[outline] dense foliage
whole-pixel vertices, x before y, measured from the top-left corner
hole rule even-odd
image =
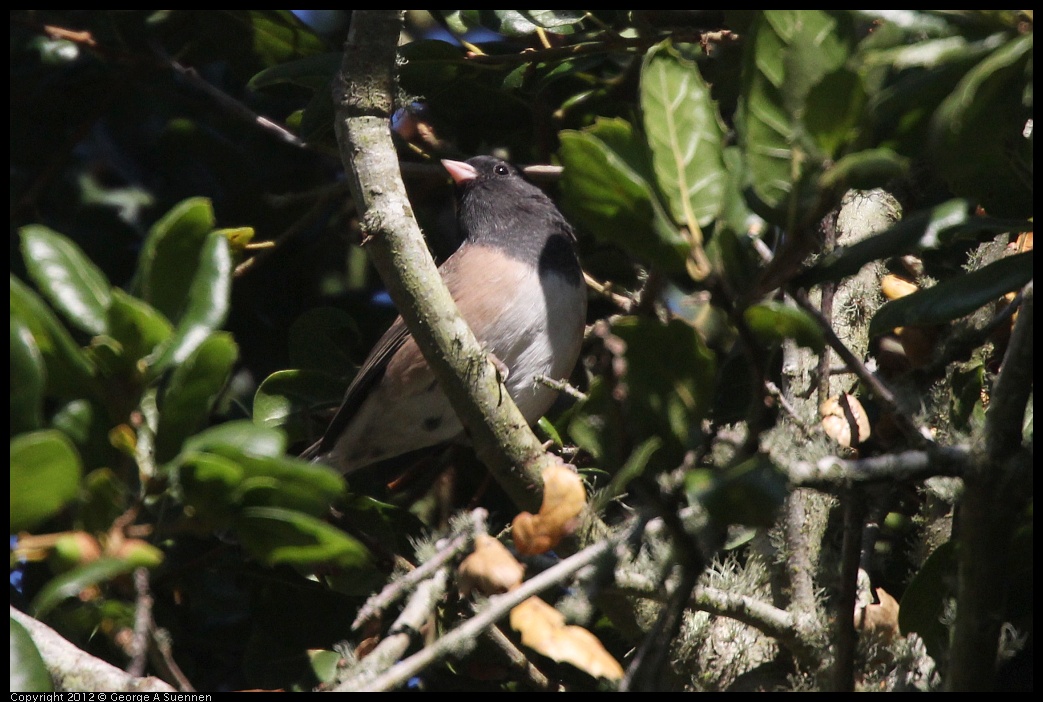
[[[544,594],[576,627],[554,645],[532,644],[526,624],[558,615],[513,610],[504,633],[458,644],[409,680],[416,689],[611,689],[624,668],[626,689],[936,689],[962,686],[969,642],[984,639],[982,687],[1032,689],[1031,359],[1032,285],[1032,14],[1012,11],[457,11],[407,12],[399,53],[399,91],[392,125],[413,209],[437,261],[456,246],[449,182],[436,160],[496,151],[519,163],[561,166],[536,172],[575,227],[591,294],[583,361],[537,434],[578,469],[603,529],[523,561],[530,575],[593,543],[620,560]],[[335,139],[333,90],[351,17],[343,12],[246,11],[18,11],[11,14],[11,603],[101,661],[187,689],[312,689],[361,680],[355,659],[385,639],[400,603],[362,626],[352,625],[369,596],[446,547],[437,539],[499,532],[518,512],[464,446],[432,454],[403,486],[374,473],[349,478],[295,456],[320,433],[356,367],[395,314],[366,258]],[[481,587],[441,584],[410,653],[482,610]],[[72,684],[41,656],[12,613],[12,690]],[[470,583],[488,573],[438,571]]]

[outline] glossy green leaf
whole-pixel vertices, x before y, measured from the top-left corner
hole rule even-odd
[[[462,34],[473,28],[482,27],[507,36],[524,36],[534,33],[540,28],[557,33],[567,34],[572,33],[574,25],[582,21],[585,15],[583,11],[569,10],[452,10],[450,11],[438,11],[451,29],[456,32]]]
[[[894,180],[905,174],[909,167],[909,160],[888,148],[876,148],[856,152],[844,156],[820,176],[820,184],[822,188],[842,192],[850,189],[867,190],[887,186]]]
[[[249,553],[266,565],[290,564],[301,567],[328,565],[353,568],[365,566],[371,559],[369,552],[359,541],[329,524],[317,518],[289,510],[266,507],[254,507],[245,510],[235,523],[236,535]]]
[[[20,229],[21,247],[27,271],[37,288],[45,295],[52,306],[61,313],[68,323],[90,334],[101,334],[107,331],[107,311],[111,298],[111,287],[106,277],[83,252],[79,247],[66,237],[40,225],[30,225]]]
[[[744,318],[749,327],[763,342],[779,342],[785,339],[792,339],[799,345],[819,352],[825,345],[824,333],[814,319],[803,310],[795,306],[776,301],[769,301],[748,307],[744,313]]]
[[[1033,259],[1031,251],[1002,258],[982,268],[889,302],[879,309],[871,321],[869,332],[871,336],[878,336],[899,327],[912,326],[926,326],[948,322],[969,314],[1009,292],[1020,290],[1033,276]]]
[[[183,441],[203,424],[224,389],[238,356],[238,347],[230,334],[222,332],[212,334],[189,355],[185,362],[175,367],[163,391],[159,404],[160,413],[156,436],[155,452],[157,461],[164,462],[174,457],[180,449]]]
[[[606,487],[595,495],[592,504],[593,511],[598,514],[613,500],[624,495],[630,482],[644,474],[655,453],[660,449],[663,443],[660,437],[653,436],[646,439],[632,451],[624,464],[614,476]]]
[[[208,529],[225,528],[241,506],[236,502],[236,492],[245,475],[245,471],[237,461],[224,456],[202,452],[190,452],[181,459],[177,474],[177,479],[183,495],[187,513]]]
[[[273,457],[282,456],[286,450],[286,437],[281,431],[256,425],[248,420],[238,420],[220,424],[195,434],[184,443],[184,451],[235,452],[253,456],[264,456]]]
[[[295,58],[321,52],[327,49],[323,41],[303,22],[288,10],[250,10],[232,12],[231,16],[236,20],[246,23],[253,39],[253,51],[265,64],[272,65],[282,63]]]
[[[244,469],[244,481],[236,487],[235,501],[244,506],[266,506],[286,508],[316,516],[325,516],[333,502],[345,493],[346,488],[343,476],[331,467],[290,457],[265,457],[237,456],[226,452],[225,457],[235,461]]]
[[[827,256],[823,260],[796,279],[796,285],[808,287],[827,280],[838,280],[858,272],[866,263],[919,250],[943,248],[957,241],[983,242],[994,238],[997,234],[1015,231],[1032,231],[1032,222],[975,216],[973,204],[963,200],[951,200],[931,208],[916,212],[895,223],[891,228]]]
[[[771,10],[761,13],[750,28],[744,63],[744,76],[737,125],[740,144],[744,149],[749,182],[757,199],[768,210],[764,213],[788,225],[794,207],[788,204],[796,196],[796,207],[803,207],[813,196],[800,188],[805,176],[818,168],[821,157],[801,121],[811,89],[828,74],[841,67],[850,49],[849,31],[836,16],[823,11]]]
[[[118,576],[131,572],[137,566],[126,560],[106,557],[89,563],[57,576],[49,581],[31,602],[30,611],[37,618],[43,617],[63,601],[76,596],[89,587],[107,582]]]
[[[287,83],[315,90],[324,89],[339,69],[343,58],[343,52],[317,54],[272,66],[262,71],[251,78],[247,86],[253,91],[274,85]]]
[[[625,317],[616,321],[611,329],[627,344],[624,356],[627,362],[625,378],[627,389],[626,403],[628,422],[640,432],[639,437],[658,436],[664,439],[665,460],[679,459],[681,454],[697,440],[701,422],[708,410],[713,393],[716,364],[716,357],[705,345],[696,330],[684,322],[675,319],[665,324],[652,319]]]
[[[808,94],[803,117],[804,126],[820,150],[829,158],[835,158],[858,134],[856,127],[865,119],[866,92],[859,74],[845,67],[841,67],[825,76],[812,87]]]
[[[722,153],[724,129],[709,87],[695,63],[683,57],[667,41],[649,51],[642,66],[640,84],[640,98],[644,123],[659,188],[667,200],[671,214],[678,224],[691,227],[693,222],[702,228],[715,219],[720,210],[726,177]]]
[[[695,469],[686,474],[686,490],[691,501],[702,503],[710,513],[717,524],[739,524],[768,528],[774,524],[776,513],[788,494],[788,483],[784,475],[767,456],[759,454],[748,460],[719,472],[709,469]]]
[[[931,123],[931,149],[938,175],[947,180],[954,194],[977,200],[991,215],[1029,218],[1033,213],[1033,140],[1022,133],[1032,116],[1031,90],[1033,34],[1029,32],[1011,39],[971,69],[936,111]]]
[[[215,220],[211,202],[204,198],[191,198],[178,204],[151,227],[139,258],[136,280],[136,287],[141,297],[172,321],[179,322],[188,303],[189,292],[201,263],[201,257],[208,235],[214,230]]]
[[[315,437],[324,427],[317,426],[311,415],[315,409],[325,407],[336,408],[343,398],[344,384],[323,372],[306,370],[287,370],[274,373],[263,381],[255,394],[252,414],[254,422],[266,427],[279,428],[286,432],[290,442]]]
[[[573,220],[603,240],[618,246],[639,260],[655,265],[669,273],[682,273],[690,246],[661,210],[642,174],[647,168],[647,163],[630,161],[641,151],[631,127],[620,120],[598,122],[595,129],[583,132],[563,131],[558,156],[564,168],[561,185],[562,206]],[[610,134],[608,143],[598,134]]]
[[[10,314],[10,419],[11,435],[38,429],[43,425],[43,404],[46,385],[46,364],[29,328],[18,316]]]
[[[93,390],[94,365],[47,305],[29,288],[12,274],[10,278],[10,309],[29,329],[46,366],[48,395],[62,397],[72,397],[83,396]]]
[[[80,457],[71,443],[62,433],[54,430],[43,430],[14,437],[10,443],[10,505],[11,531],[15,532],[31,528],[51,516],[76,497],[82,471]]]
[[[957,543],[949,541],[936,548],[913,576],[901,599],[898,619],[902,635],[916,632],[924,642],[928,653],[937,660],[949,650],[949,629],[943,622],[947,600],[955,596],[953,585],[957,566]]]
[[[141,359],[154,352],[158,346],[168,341],[173,331],[171,324],[160,312],[147,303],[116,288],[112,294],[112,302],[108,311],[108,327],[110,336],[120,344],[124,361],[128,364],[135,364]]]
[[[233,266],[228,240],[215,231],[208,235],[199,255],[198,265],[193,268],[194,273],[182,313],[172,336],[159,352],[153,365],[152,372],[157,374],[170,366],[182,363],[215,331],[221,327],[229,311]]]
[[[10,692],[15,693],[49,693],[53,691],[53,682],[45,664],[31,636],[22,624],[11,617],[10,622]]]

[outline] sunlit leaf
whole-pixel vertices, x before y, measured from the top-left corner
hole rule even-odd
[[[151,369],[154,375],[171,366],[182,363],[215,331],[221,327],[229,311],[233,267],[229,245],[226,238],[215,232],[210,232],[199,254],[198,261],[191,269],[194,273],[179,319],[172,336],[157,355]]]
[[[160,413],[156,436],[156,457],[161,463],[169,460],[179,451],[183,441],[203,424],[224,388],[238,357],[238,347],[230,334],[219,332],[211,335],[190,354],[186,360],[174,369],[159,401]]]
[[[10,422],[12,435],[41,428],[43,421],[43,404],[46,385],[46,364],[29,328],[18,316],[10,314]]]
[[[203,198],[192,198],[179,203],[151,227],[139,258],[135,283],[141,297],[172,321],[179,322],[184,311],[207,237],[214,229],[215,219],[210,201]]]
[[[29,288],[12,274],[10,278],[10,309],[29,330],[46,366],[47,390],[49,394],[60,397],[83,397],[93,389],[94,365],[47,305]]]
[[[1033,259],[1031,251],[1002,258],[982,268],[960,276],[943,281],[939,284],[887,303],[877,311],[870,324],[869,334],[875,336],[886,333],[897,327],[924,326],[952,321],[971,313],[1006,293],[1021,289],[1033,276]]]
[[[776,301],[769,301],[748,307],[744,313],[744,319],[754,333],[763,341],[779,342],[787,338],[792,339],[799,345],[817,351],[824,347],[824,336],[820,326],[803,310],[796,306]]]
[[[10,622],[10,692],[15,693],[49,693],[53,691],[53,683],[47,668],[32,638],[23,625],[11,617]]]
[[[705,227],[716,217],[720,209],[726,174],[722,157],[723,127],[708,86],[697,66],[677,53],[668,42],[651,50],[646,56],[641,72],[641,102],[643,118],[659,188],[666,198],[675,221],[681,225]]]
[[[11,532],[31,528],[54,514],[76,496],[82,471],[80,457],[71,443],[62,433],[54,430],[43,430],[14,437],[10,443],[10,504]]]
[[[59,311],[70,324],[90,334],[101,334],[107,331],[107,311],[111,298],[111,287],[105,276],[77,245],[67,238],[43,226],[31,225],[20,229],[21,247],[27,271],[38,289],[45,295],[52,306]]]

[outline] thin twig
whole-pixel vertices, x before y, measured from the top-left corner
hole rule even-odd
[[[510,592],[490,598],[488,604],[472,618],[452,630],[427,647],[399,663],[365,687],[364,691],[380,691],[396,689],[426,667],[459,652],[462,646],[509,613],[511,609],[530,597],[560,583],[577,571],[607,555],[629,537],[629,529],[623,536],[600,541],[551,567]]]
[[[432,618],[447,588],[449,577],[448,568],[442,567],[416,587],[406,606],[391,628],[388,635],[351,671],[351,677],[333,689],[337,692],[355,691],[374,683],[370,683],[380,670],[384,670],[403,655],[415,640],[424,624]]]
[[[477,533],[486,533],[485,522],[488,515],[485,509],[479,508],[470,512],[467,531],[443,539],[436,543],[437,553],[418,567],[393,580],[379,593],[369,598],[365,604],[359,611],[351,627],[351,631],[356,631],[367,622],[377,616],[418,584],[428,578],[444,564],[470,548]]]
[[[152,618],[153,599],[150,594],[148,569],[142,567],[134,569],[133,580],[136,593],[133,635],[129,647],[130,661],[126,668],[128,674],[135,677],[141,677],[144,673],[147,661],[149,641],[149,633],[153,623]]]
[[[245,260],[235,268],[233,276],[241,277],[258,266],[262,262],[275,253],[278,249],[314,223],[326,209],[330,201],[343,195],[342,188],[323,190],[312,206],[300,217],[273,240],[270,247],[259,251],[253,256]],[[348,215],[354,209],[353,202],[348,200],[345,206],[348,210]]]
[[[899,427],[908,441],[918,449],[934,443],[928,433],[917,425],[899,406],[894,394],[839,338],[828,322],[810,301],[804,291],[799,290],[791,294],[794,300],[817,321],[825,336],[828,344],[840,355],[844,362],[869,389],[873,396],[894,416]]]
[[[833,456],[827,456],[814,463],[803,461],[792,464],[789,468],[789,481],[796,487],[810,487],[831,492],[841,489],[851,484],[916,480],[937,476],[963,476],[970,464],[970,450],[964,447],[933,446],[928,450],[914,450],[854,460],[847,460]]]
[[[576,388],[566,381],[553,379],[543,374],[537,374],[534,378],[535,382],[546,386],[557,391],[562,392],[569,396],[581,401],[587,399],[588,395]]]

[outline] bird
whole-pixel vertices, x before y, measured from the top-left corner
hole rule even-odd
[[[454,182],[457,218],[463,243],[438,269],[460,312],[482,346],[506,376],[503,384],[530,426],[551,408],[558,392],[535,378],[540,375],[559,380],[569,376],[577,363],[584,335],[587,297],[573,229],[548,195],[525,178],[516,166],[495,156],[481,155],[462,161],[444,159],[440,161]],[[464,438],[464,429],[400,315],[378,341],[348,387],[340,406],[325,434],[303,454],[349,474],[409,453]]]

